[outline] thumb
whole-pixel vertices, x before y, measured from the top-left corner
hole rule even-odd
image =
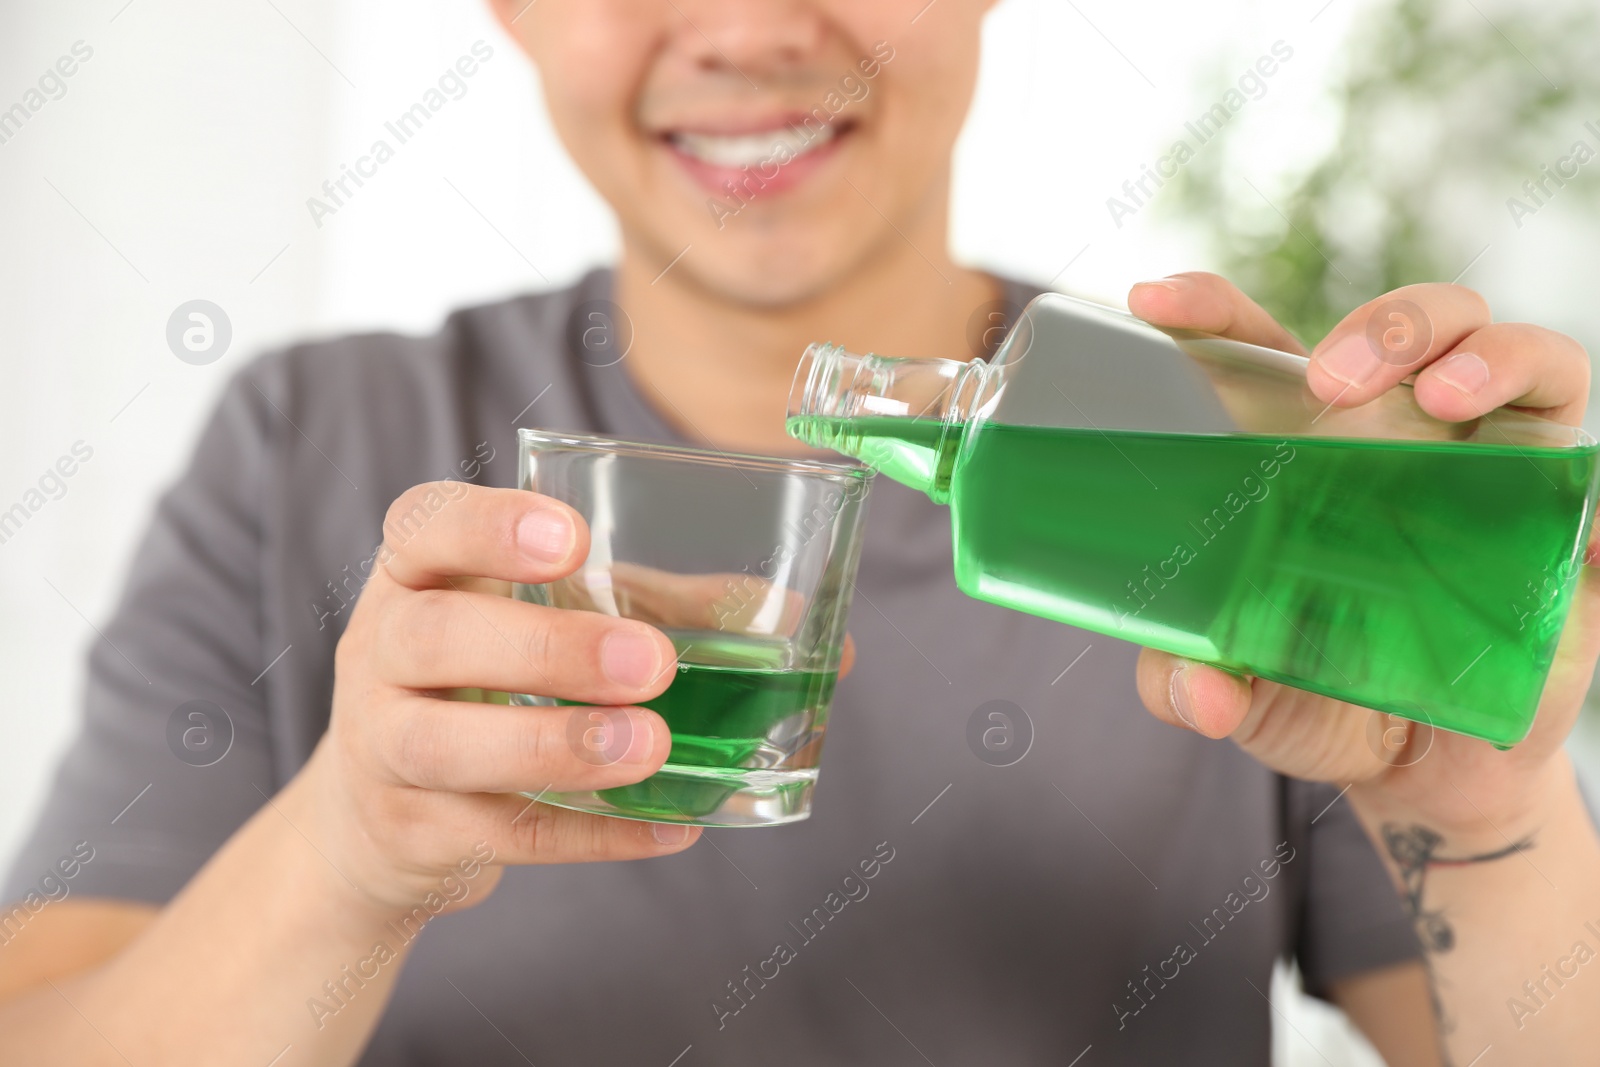
[[[1215,739],[1226,737],[1240,726],[1251,708],[1252,688],[1248,679],[1221,669],[1151,649],[1144,649],[1139,657],[1137,669],[1137,689],[1146,708],[1160,720]]]

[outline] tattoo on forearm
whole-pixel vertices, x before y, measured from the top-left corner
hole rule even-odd
[[[1453,1022],[1444,1012],[1433,957],[1451,951],[1455,946],[1455,931],[1444,909],[1426,907],[1424,901],[1425,882],[1430,868],[1462,866],[1494,861],[1532,849],[1534,842],[1531,836],[1512,843],[1501,849],[1481,854],[1455,857],[1440,855],[1445,842],[1443,836],[1425,826],[1387,823],[1382,826],[1382,835],[1388,854],[1398,870],[1402,887],[1402,899],[1415,928],[1424,953],[1423,961],[1428,974],[1430,996],[1441,1039],[1455,1028]],[[1449,1067],[1448,1050],[1441,1048],[1445,1066]]]

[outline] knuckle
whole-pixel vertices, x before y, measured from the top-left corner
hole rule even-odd
[[[514,820],[510,829],[511,842],[514,853],[527,857],[539,857],[543,853],[554,851],[559,832],[559,809],[539,802],[532,802],[523,814]]]
[[[437,492],[436,483],[420,483],[404,491],[391,504],[386,512],[383,525],[386,530],[392,527],[400,528],[410,518],[419,514],[425,514],[427,510],[427,500],[429,492]]]
[[[1521,326],[1530,343],[1538,344],[1548,349],[1559,358],[1578,364],[1588,365],[1589,357],[1585,346],[1574,337],[1556,330],[1532,324],[1516,324]]]
[[[412,716],[406,721],[383,733],[379,742],[380,754],[391,770],[402,779],[416,786],[427,788],[439,785],[446,760],[446,746],[436,720],[428,716]]]
[[[386,544],[396,550],[424,532],[432,518],[449,504],[466,494],[471,488],[464,483],[449,481],[432,481],[418,484],[403,492],[390,506],[386,513],[383,529]]]
[[[1517,346],[1532,343],[1545,343],[1558,336],[1555,332],[1531,323],[1507,321],[1489,324],[1479,329],[1473,336],[1485,338],[1512,346]]]
[[[380,544],[375,555],[376,565],[373,570],[374,579],[381,574],[390,582],[397,585],[405,585],[404,562],[400,549],[404,546],[397,546],[390,543],[385,526],[385,539]]]
[[[378,788],[366,791],[361,807],[363,831],[386,856],[409,855],[415,847],[415,828],[430,816],[430,798],[419,794],[416,790],[400,788]],[[387,775],[395,773],[387,765],[382,771]]]
[[[1426,309],[1436,311],[1454,302],[1469,313],[1468,317],[1488,321],[1490,317],[1489,304],[1484,296],[1470,287],[1456,283],[1418,282],[1400,287],[1378,298],[1378,302],[1400,298],[1413,300]]]
[[[542,680],[547,674],[547,665],[558,661],[557,653],[563,637],[561,630],[549,611],[531,611],[522,613],[525,619],[516,629],[513,645],[521,659],[535,670]]]
[[[1478,317],[1486,319],[1490,317],[1490,308],[1487,299],[1481,294],[1472,288],[1456,284],[1449,287],[1452,292]]]
[[[425,671],[449,655],[455,638],[456,625],[450,599],[454,594],[447,590],[429,589],[412,593],[401,599],[388,611],[381,614],[376,628],[375,643],[385,664],[393,666],[403,664],[414,670]]]
[[[1574,364],[1588,365],[1589,356],[1585,346],[1574,337],[1556,330],[1536,324],[1523,322],[1500,322],[1483,327],[1466,343],[1471,344],[1473,340],[1481,339],[1515,353],[1543,354]]]
[[[1586,346],[1579,340],[1569,335],[1557,333],[1558,337],[1562,346],[1569,351],[1574,362],[1582,366],[1585,375],[1589,372],[1591,365],[1591,357]]]
[[[336,675],[347,676],[364,671],[369,673],[375,651],[383,647],[374,632],[383,628],[394,607],[390,599],[372,590],[364,589],[350,613],[348,623],[339,635],[334,648],[334,664]]]
[[[516,735],[514,758],[518,775],[525,778],[531,787],[540,788],[556,777],[568,777],[563,772],[572,764],[577,762],[554,716],[534,714],[527,717],[529,721]]]

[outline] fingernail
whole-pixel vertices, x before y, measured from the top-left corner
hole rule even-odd
[[[653,823],[651,827],[651,834],[657,844],[664,846],[673,846],[681,844],[688,836],[690,832],[690,827],[676,824]]]
[[[657,643],[645,635],[629,631],[619,631],[606,636],[601,648],[600,661],[603,672],[613,683],[632,688],[643,687],[655,680],[661,668]]]
[[[1160,279],[1143,281],[1136,284],[1158,286],[1176,292],[1180,292],[1192,287],[1193,283],[1192,279],[1180,276],[1170,276]]]
[[[1316,362],[1326,373],[1349,386],[1360,386],[1373,376],[1379,366],[1379,360],[1364,335],[1352,335],[1344,338],[1316,357]]]
[[[1186,677],[1187,667],[1180,667],[1172,672],[1169,681],[1169,701],[1177,717],[1192,729],[1198,731],[1194,715],[1191,697]]]
[[[1490,371],[1485,361],[1472,352],[1460,352],[1440,361],[1433,371],[1433,376],[1467,395],[1471,395],[1482,389],[1489,381]]]
[[[572,550],[575,539],[575,530],[571,519],[563,509],[552,507],[543,507],[529,513],[519,521],[516,533],[518,544],[525,553],[544,562],[559,563],[565,560]]]

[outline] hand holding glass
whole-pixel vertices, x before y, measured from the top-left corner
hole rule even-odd
[[[872,472],[854,465],[736,455],[678,447],[628,443],[595,436],[526,429],[519,431],[519,485],[572,506],[590,526],[590,555],[575,572],[553,583],[516,586],[517,598],[557,608],[595,611],[650,623],[665,632],[676,648],[675,676],[663,695],[643,703],[664,718],[672,734],[672,752],[660,772],[635,785],[579,793],[527,794],[561,807],[651,821],[723,826],[772,825],[809,816],[818,762],[845,637],[845,618],[859,555],[862,520]],[[565,700],[518,693],[514,704],[573,707],[567,739],[585,758],[603,762],[628,744],[610,735],[616,721]]]

